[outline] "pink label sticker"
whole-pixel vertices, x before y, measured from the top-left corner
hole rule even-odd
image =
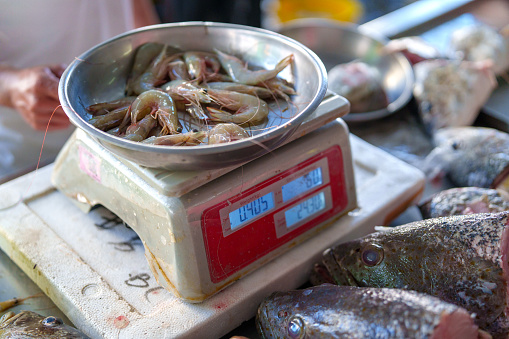
[[[101,159],[93,154],[87,149],[82,146],[79,146],[79,166],[82,171],[98,182],[101,182],[100,171]]]

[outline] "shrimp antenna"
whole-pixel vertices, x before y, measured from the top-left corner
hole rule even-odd
[[[35,171],[31,181],[30,182],[28,187],[24,194],[22,194],[18,200],[14,203],[6,206],[1,207],[0,210],[5,210],[14,206],[22,202],[23,201],[25,196],[27,195],[35,180],[40,164],[46,136],[48,132],[51,121],[56,111],[63,106],[59,105],[53,110],[53,111],[48,121],[45,131],[40,151]]]

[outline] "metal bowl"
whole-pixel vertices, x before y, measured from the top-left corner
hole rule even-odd
[[[357,113],[350,113],[342,118],[347,121],[367,121],[381,118],[389,115],[397,111],[407,104],[411,98],[414,81],[413,69],[409,61],[400,53],[389,54],[383,53],[383,48],[389,40],[373,32],[369,32],[357,25],[324,19],[313,19],[295,20],[281,26],[278,32],[302,43],[316,53],[324,64],[328,72],[336,65],[356,60],[360,60],[376,67],[380,72],[382,79],[382,86],[388,97],[389,104],[386,108],[374,111]],[[329,89],[333,87],[332,78],[328,77]]]
[[[64,110],[73,124],[83,130],[116,155],[147,167],[177,170],[211,169],[232,166],[252,160],[268,152],[283,143],[296,129],[319,105],[327,90],[327,77],[324,65],[314,52],[293,39],[267,30],[240,25],[206,22],[186,22],[151,26],[131,31],[113,38],[87,51],[70,64],[62,76],[59,86],[59,97]],[[273,68],[281,59],[293,53],[295,61],[278,75],[293,83],[299,95],[292,96],[293,114],[266,130],[259,130],[257,134],[250,138],[225,144],[192,146],[193,147],[157,146],[133,142],[114,136],[95,128],[87,122],[90,117],[85,108],[92,104],[109,101],[123,97],[135,49],[146,42],[161,42],[184,50],[211,51],[215,49],[241,57],[252,67]]]

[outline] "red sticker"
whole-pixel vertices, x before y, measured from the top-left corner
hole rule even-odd
[[[83,146],[79,146],[79,166],[81,170],[93,179],[97,181],[97,182],[101,182],[100,170],[101,160],[98,156],[96,156]]]

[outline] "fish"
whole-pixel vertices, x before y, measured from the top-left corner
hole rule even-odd
[[[275,292],[262,301],[257,311],[256,320],[257,331],[263,339],[276,338],[416,338],[462,338],[491,338],[491,336],[478,328],[471,314],[462,308],[425,294],[401,289],[340,286],[329,284],[284,292]]]
[[[398,288],[412,290],[434,296],[463,308],[476,315],[475,322],[482,329],[497,337],[509,335],[509,309],[507,284],[509,275],[508,253],[509,249],[509,211],[497,213],[483,213],[426,219],[394,227],[375,227],[376,232],[354,240],[336,245],[324,251],[321,262],[316,264],[315,270],[310,279],[313,285],[327,280],[338,285],[385,288]]]
[[[437,193],[426,199],[418,205],[420,211],[423,219],[459,215],[481,213],[495,213],[509,210],[509,195],[506,191],[488,188],[472,187],[454,187]]]
[[[426,174],[428,178],[438,178],[447,175],[456,187],[468,187],[499,188],[509,192],[509,183],[505,182],[509,174],[509,134],[492,128],[468,126],[464,127],[458,127],[444,128],[436,133],[432,139],[435,146],[423,161],[421,167]]]
[[[6,312],[0,319],[0,339],[6,338],[13,339],[41,338],[50,339],[65,338],[85,339],[90,338],[75,328],[71,326],[64,324],[61,319],[53,316],[46,317],[31,311],[22,311],[16,314],[13,312]]]
[[[475,24],[464,26],[452,31],[449,43],[449,53],[461,59],[473,61],[479,61],[490,60],[493,64],[493,69],[496,75],[502,75],[509,67],[509,25],[499,29],[483,23],[478,22]]]
[[[415,83],[413,90],[414,97],[418,106],[418,114],[427,132],[432,135],[438,130],[445,127],[468,126],[472,125],[477,117],[481,108],[486,102],[497,85],[496,78],[489,61],[481,61],[475,62],[444,59],[435,59],[433,60],[425,60],[414,65]]]

